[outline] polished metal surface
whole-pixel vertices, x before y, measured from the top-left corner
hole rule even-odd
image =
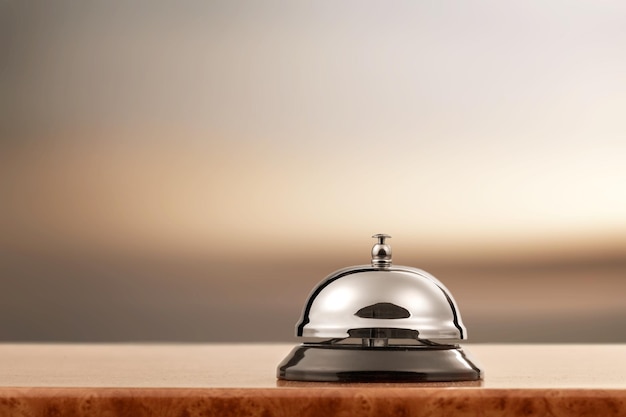
[[[428,382],[477,381],[482,378],[482,371],[465,351],[457,346],[447,345],[437,347],[415,346],[397,346],[381,348],[363,348],[359,346],[345,345],[303,344],[295,347],[277,368],[277,378],[294,381],[331,382]]]
[[[390,266],[392,262],[392,253],[390,245],[385,244],[385,239],[392,237],[385,234],[376,234],[371,237],[378,239],[378,243],[372,247],[372,259],[371,263],[373,267],[385,268]]]
[[[433,276],[420,269],[392,265],[392,252],[386,240],[392,237],[384,234],[375,234],[376,241],[371,252],[371,265],[359,265],[336,271],[320,282],[308,297],[296,329],[297,336],[318,339],[295,347],[277,368],[277,378],[293,381],[479,381],[482,377],[482,371],[454,341],[467,339],[467,332],[462,323],[458,308],[448,289]]]
[[[380,338],[443,339],[463,340],[467,337],[456,303],[446,287],[437,279],[423,270],[400,266],[391,266],[391,248],[384,242],[388,235],[374,235],[378,240],[372,250],[372,265],[363,265],[342,269],[330,275],[313,290],[306,303],[300,320],[296,327],[296,336],[327,338],[337,338],[360,337],[366,339]]]

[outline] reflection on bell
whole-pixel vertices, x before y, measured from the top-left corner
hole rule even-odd
[[[371,265],[363,265],[342,269],[328,276],[311,293],[306,303],[300,320],[296,327],[296,336],[312,339],[294,348],[278,367],[276,376],[280,379],[295,381],[387,382],[408,381],[474,381],[482,379],[482,372],[456,342],[468,338],[454,299],[443,284],[431,275],[419,269],[392,265],[391,247],[385,242],[389,235],[378,234],[373,236],[377,241],[373,248]]]

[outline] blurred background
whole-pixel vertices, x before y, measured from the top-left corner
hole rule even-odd
[[[335,268],[368,263],[373,233],[391,233],[395,263],[426,269],[446,284],[458,302],[472,342],[626,342],[626,52],[626,3],[619,1],[309,1],[94,1],[86,2],[1,0],[0,5],[0,341],[289,341],[309,291]]]

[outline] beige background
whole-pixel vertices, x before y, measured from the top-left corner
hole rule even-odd
[[[238,341],[289,340],[307,294],[316,283],[336,268],[368,262],[371,233],[391,233],[395,262],[427,269],[445,283],[458,301],[472,342],[625,342],[626,305],[623,295],[626,285],[626,117],[626,6],[620,1],[452,2],[104,2],[0,2],[0,340],[127,341],[131,340]]]

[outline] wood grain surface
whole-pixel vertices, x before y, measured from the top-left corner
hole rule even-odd
[[[440,416],[449,415],[472,416],[521,415],[553,416],[626,415],[626,345],[463,345],[485,368],[485,380],[479,383],[433,384],[368,384],[300,383],[276,381],[275,367],[294,345],[124,345],[0,344],[0,415],[29,416],[137,416],[160,415],[185,416],[297,416],[361,415],[366,416]]]

